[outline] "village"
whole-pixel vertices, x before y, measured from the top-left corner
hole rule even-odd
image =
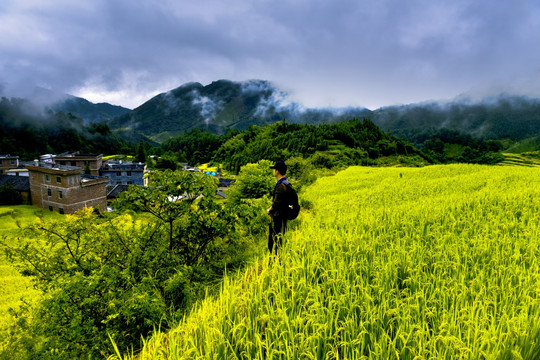
[[[45,154],[30,162],[20,161],[19,156],[5,155],[0,155],[0,186],[7,186],[20,194],[23,200],[23,204],[32,205],[39,208],[64,214],[72,214],[86,207],[92,207],[100,211],[112,211],[107,202],[116,198],[130,186],[148,186],[145,174],[149,171],[145,163],[119,160],[103,160],[103,154],[85,154],[77,152],[57,154]],[[216,195],[226,197],[222,190],[231,183],[224,179],[220,179],[220,189]],[[204,172],[183,162],[181,170]],[[220,173],[206,172],[207,176],[214,176],[220,178]]]

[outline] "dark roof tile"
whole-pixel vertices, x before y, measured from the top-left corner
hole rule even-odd
[[[29,178],[30,177],[22,176],[0,175],[0,186],[7,185],[12,186],[15,190],[20,191],[30,191],[30,187]]]

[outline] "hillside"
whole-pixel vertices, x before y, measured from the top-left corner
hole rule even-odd
[[[369,110],[362,108],[340,109],[306,109],[300,103],[291,102],[286,94],[275,88],[268,81],[256,80],[244,82],[234,82],[226,80],[218,80],[206,86],[196,83],[188,83],[168,92],[160,94],[156,96],[132,111],[111,121],[110,127],[122,134],[127,133],[143,134],[155,141],[162,142],[183,132],[195,129],[207,130],[217,134],[222,134],[228,129],[246,130],[250,125],[265,125],[280,121],[296,123],[316,124],[326,122],[335,122],[369,114]]]
[[[380,165],[384,158],[392,157],[395,164],[417,165],[431,163],[414,146],[383,131],[370,121],[354,119],[337,123],[316,125],[277,122],[263,127],[253,126],[243,132],[217,135],[195,129],[187,133],[163,142],[161,149],[176,156],[176,160],[194,164],[211,162],[237,174],[242,166],[262,160],[276,161],[298,157],[305,159],[318,168],[346,167],[352,165]]]
[[[91,153],[131,151],[132,145],[111,132],[107,124],[99,123],[84,124],[84,120],[70,113],[56,112],[25,99],[3,98],[0,101],[0,154],[7,154],[18,155],[21,160],[31,160],[44,153],[60,153],[66,151],[78,151]]]
[[[205,86],[199,83],[188,83],[172,90],[158,95],[133,110],[105,103],[94,104],[84,99],[64,94],[58,94],[46,89],[35,89],[25,101],[29,104],[26,111],[45,113],[49,110],[55,113],[71,114],[83,120],[84,124],[105,122],[115,133],[131,143],[137,143],[142,139],[153,146],[193,129],[205,130],[217,134],[224,134],[228,130],[245,130],[251,125],[267,125],[280,121],[302,124],[330,124],[355,118],[368,118],[381,128],[420,147],[428,140],[435,140],[441,132],[456,131],[463,135],[485,140],[504,140],[509,152],[519,152],[540,150],[540,99],[508,94],[501,94],[476,100],[462,97],[452,101],[438,102],[427,102],[397,106],[389,106],[374,110],[359,107],[337,108],[308,108],[290,98],[289,94],[275,87],[269,81],[255,80],[240,82],[219,80]]]
[[[526,166],[535,167],[540,166],[540,151],[536,151],[534,152],[527,152],[519,154],[509,153],[503,153],[504,159],[499,165],[511,165]]]
[[[539,315],[540,274],[538,226],[540,218],[539,203],[530,200],[540,196],[540,168],[496,167],[473,165],[447,165],[421,168],[350,168],[334,176],[321,179],[301,196],[313,204],[312,211],[304,211],[298,224],[288,234],[282,260],[268,267],[268,257],[241,274],[232,275],[224,281],[219,296],[205,300],[175,329],[167,334],[158,333],[148,341],[139,359],[199,359],[334,358],[359,359],[364,357],[376,359],[451,358],[538,358],[540,347],[537,341],[540,331],[537,320]]]
[[[56,112],[61,111],[65,113],[70,113],[84,120],[84,124],[93,123],[105,123],[130,111],[131,110],[120,106],[112,105],[108,103],[100,103],[96,104],[88,101],[88,100],[78,97],[70,96],[63,101],[51,105],[51,109]]]
[[[399,106],[384,107],[373,112],[372,119],[376,124],[385,130],[419,144],[423,137],[442,129],[455,130],[478,138],[491,139],[509,139],[517,141],[540,135],[540,99],[502,94],[497,96],[489,97],[476,101],[461,99],[450,102],[432,102]]]
[[[262,80],[254,80],[243,82],[235,82],[227,80],[220,80],[204,86],[199,83],[188,83],[170,91],[156,96],[132,111],[116,118],[110,122],[110,127],[120,134],[136,141],[143,135],[160,143],[183,132],[195,129],[207,130],[216,134],[222,134],[228,129],[245,130],[251,125],[263,125],[281,121],[292,123],[310,124],[333,123],[354,118],[369,118],[376,124],[385,130],[420,145],[426,138],[440,130],[454,130],[481,139],[509,139],[514,142],[534,136],[540,135],[540,99],[505,94],[474,100],[463,98],[447,102],[429,102],[399,106],[390,106],[371,111],[363,107],[340,108],[307,108],[301,104],[291,100],[288,94],[274,87],[270,82]]]
[[[150,146],[157,146],[193,130],[202,130],[218,135],[231,134],[248,129],[252,125],[263,126],[281,121],[291,124],[304,124],[311,125],[332,124],[353,119],[369,119],[383,130],[412,143],[435,161],[446,162],[477,162],[486,163],[500,161],[500,155],[485,160],[480,153],[504,151],[510,153],[520,153],[540,150],[540,99],[506,94],[475,100],[461,98],[447,102],[429,102],[399,106],[389,106],[372,111],[362,107],[339,108],[308,108],[291,100],[288,94],[276,88],[269,81],[255,80],[243,82],[220,80],[205,86],[198,83],[189,83],[167,92],[158,95],[133,110],[107,104],[94,104],[84,99],[62,94],[57,94],[45,89],[37,89],[26,99],[2,99],[3,104],[10,103],[20,110],[11,123],[23,124],[25,132],[42,132],[43,118],[61,117],[72,123],[71,129],[96,123],[107,125],[115,135],[132,144],[137,144],[142,140]],[[50,130],[60,127],[53,122],[45,125]],[[55,140],[56,147],[64,147],[62,141]],[[3,151],[17,153],[16,149]],[[5,123],[6,115],[0,120]],[[83,132],[82,137],[89,138]],[[30,116],[34,121],[27,121]]]
[[[15,99],[24,100],[25,104],[25,108],[30,114],[34,115],[47,113],[51,111],[54,113],[62,112],[66,114],[70,113],[74,116],[83,120],[84,125],[95,122],[102,123],[124,114],[131,110],[123,107],[104,103],[95,104],[83,98],[67,94],[56,92],[52,90],[40,87],[34,87],[19,95],[11,98],[12,102]]]

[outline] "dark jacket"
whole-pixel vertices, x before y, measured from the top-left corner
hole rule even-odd
[[[287,201],[287,185],[289,182],[287,178],[283,176],[277,183],[274,189],[273,194],[273,198],[272,205],[270,209],[269,214],[274,217],[284,217],[286,213]]]

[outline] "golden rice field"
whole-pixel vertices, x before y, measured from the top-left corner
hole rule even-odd
[[[540,359],[540,168],[467,165],[448,165],[419,168],[350,168],[334,176],[320,179],[301,196],[313,203],[312,210],[303,213],[298,227],[289,233],[281,261],[269,266],[267,257],[243,272],[226,277],[219,297],[205,300],[175,329],[167,333],[158,333],[148,340],[138,359],[520,359]]]
[[[141,358],[261,358],[315,358],[319,359],[396,358],[525,358],[534,359],[540,357],[540,271],[539,266],[540,168],[452,165],[421,168],[351,168],[333,177],[321,179],[303,196],[314,203],[312,212],[303,216],[300,226],[290,234],[281,262],[269,268],[266,261],[239,276],[225,280],[220,298],[207,300],[176,329],[168,334],[159,334],[149,341]]]

